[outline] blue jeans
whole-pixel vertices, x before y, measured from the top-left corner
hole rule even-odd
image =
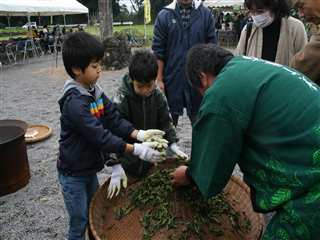
[[[88,214],[90,202],[99,185],[96,173],[88,176],[76,176],[78,177],[70,176],[66,176],[59,173],[58,177],[60,183],[62,187],[62,191],[67,211],[69,215],[69,227],[68,240],[85,240],[85,234],[86,228],[88,224]]]

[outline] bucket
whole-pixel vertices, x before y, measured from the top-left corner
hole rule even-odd
[[[25,140],[24,136],[27,128],[27,123],[19,120],[0,120],[0,196],[15,192],[20,189],[27,185],[29,181],[30,175],[27,153],[26,148]]]

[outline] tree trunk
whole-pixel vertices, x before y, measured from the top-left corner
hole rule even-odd
[[[113,23],[112,2],[111,0],[98,0],[99,11],[100,27],[100,32],[101,40],[103,40],[108,37],[111,37],[113,32]]]

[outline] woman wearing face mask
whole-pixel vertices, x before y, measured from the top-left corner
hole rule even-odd
[[[307,35],[303,23],[297,19],[289,16],[290,6],[289,0],[244,0],[245,7],[249,9],[249,13],[252,19],[252,22],[248,23],[241,32],[241,36],[235,53],[237,55],[245,55],[264,59],[270,61],[285,65],[289,65],[290,61],[294,55],[302,49],[307,42]]]

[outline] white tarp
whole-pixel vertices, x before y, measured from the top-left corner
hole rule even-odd
[[[73,14],[88,14],[88,9],[76,0],[0,0],[0,15],[5,16],[36,16],[40,15],[43,16],[66,15]]]
[[[242,6],[244,4],[244,0],[205,0],[204,3],[205,6],[214,7],[231,6]]]

